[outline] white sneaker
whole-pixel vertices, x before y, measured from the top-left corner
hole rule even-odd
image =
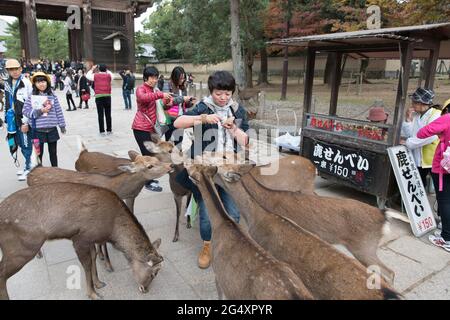
[[[430,242],[437,246],[442,248],[449,252],[450,252],[450,241],[445,241],[441,236],[431,235],[429,237]]]
[[[30,172],[29,170],[25,170],[22,175],[21,174],[18,178],[18,181],[25,181],[27,180],[27,176]]]
[[[16,173],[17,176],[23,175],[24,171],[25,170],[18,170]]]

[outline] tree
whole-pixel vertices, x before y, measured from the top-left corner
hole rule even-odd
[[[39,48],[41,57],[47,58],[51,60],[64,59],[68,59],[68,33],[63,21],[38,20],[37,26],[38,28]],[[16,20],[11,23],[9,23],[6,32],[7,36],[3,36],[0,40],[4,40],[7,48],[6,56],[19,58],[22,57],[22,49],[20,33],[19,20]]]
[[[243,89],[246,85],[245,78],[244,61],[243,61],[241,41],[240,28],[240,0],[230,0],[231,24],[231,46],[233,65],[234,74],[236,79],[237,85],[239,89]]]

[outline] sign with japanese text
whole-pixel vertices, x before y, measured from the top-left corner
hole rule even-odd
[[[351,182],[359,187],[368,188],[375,179],[373,170],[376,159],[372,153],[362,150],[357,150],[345,148],[341,146],[333,145],[318,141],[314,141],[313,150],[310,158],[316,166],[318,170]]]
[[[401,194],[410,222],[412,230],[415,236],[419,237],[431,231],[436,228],[436,223],[418,170],[415,164],[411,152],[404,146],[397,146],[388,148],[389,156]]]
[[[333,119],[322,117],[315,115],[308,115],[307,122],[307,127],[317,129],[333,132],[348,136],[367,139],[377,141],[387,142],[388,136],[388,129],[383,127],[379,127],[374,124],[369,122],[365,124],[342,120],[343,119]]]

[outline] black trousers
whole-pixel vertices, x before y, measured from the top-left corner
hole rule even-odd
[[[106,131],[111,133],[112,129],[111,108],[111,98],[110,96],[108,97],[104,97],[96,98],[96,102],[98,118],[99,128],[100,133],[104,133],[105,132],[104,123],[104,119],[106,119]]]
[[[72,109],[71,108],[71,106],[70,102],[72,103],[74,111],[76,109],[75,102],[74,102],[72,94],[66,94],[66,99],[68,106],[68,110]]]
[[[150,156],[151,154],[147,149],[144,144],[144,142],[148,141],[152,141],[152,135],[156,135],[157,137],[157,134],[145,131],[135,130],[133,128],[133,133],[136,141],[138,145],[142,155],[147,156],[145,155]]]
[[[441,219],[442,225],[442,230],[441,235],[446,241],[450,241],[450,174],[443,174],[443,191],[439,191],[439,174],[432,173],[433,182],[436,192],[436,196],[438,203],[438,213]]]
[[[57,141],[53,142],[47,142],[51,165],[53,167],[58,167],[57,150]],[[40,153],[39,157],[42,164],[42,160],[44,153],[44,147],[45,143],[40,143]]]
[[[426,168],[418,167],[418,170],[425,189],[427,189],[427,182],[426,178],[428,174],[431,174],[431,168]]]

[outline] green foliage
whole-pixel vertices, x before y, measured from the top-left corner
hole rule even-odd
[[[63,21],[38,20],[37,24],[38,30],[39,43],[40,57],[47,58],[52,60],[61,59],[68,59],[68,32]],[[6,55],[7,57],[22,58],[22,51],[20,34],[19,21],[15,20],[14,22],[8,24],[6,31],[7,36],[0,37],[0,40],[5,40],[7,50]]]

